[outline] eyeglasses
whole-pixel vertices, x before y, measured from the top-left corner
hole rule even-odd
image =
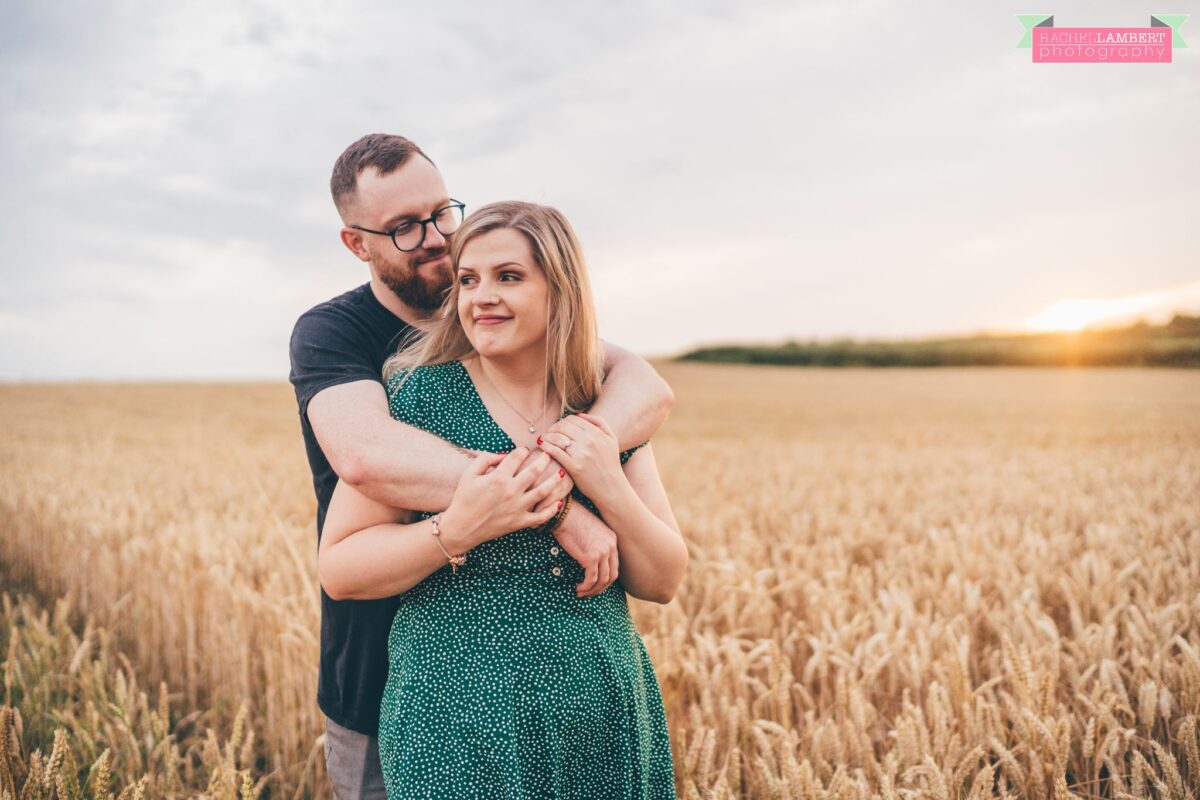
[[[438,209],[428,218],[421,220],[404,220],[389,231],[381,231],[369,229],[356,225],[350,225],[351,228],[364,232],[387,236],[392,240],[395,247],[402,252],[411,252],[421,247],[425,240],[427,224],[432,223],[442,236],[449,236],[457,230],[463,221],[465,204],[452,200],[450,204]]]

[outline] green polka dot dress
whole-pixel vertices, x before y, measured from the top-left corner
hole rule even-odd
[[[447,565],[401,596],[389,637],[389,673],[382,702],[378,735],[380,759],[389,798],[487,799],[577,798],[581,800],[674,800],[673,763],[660,689],[645,646],[629,615],[626,594],[618,580],[596,597],[578,598],[574,592],[585,571],[549,534],[525,528],[475,547],[455,575]],[[417,368],[405,382],[395,375],[387,385],[393,417],[433,433],[461,447],[493,452],[510,451],[515,444],[490,416],[462,363],[456,361]],[[621,453],[622,464],[635,451]],[[586,497],[575,496],[595,511]]]

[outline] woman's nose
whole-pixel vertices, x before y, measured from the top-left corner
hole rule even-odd
[[[494,305],[500,300],[490,286],[485,284],[481,283],[473,294],[472,301],[475,305],[479,306]]]

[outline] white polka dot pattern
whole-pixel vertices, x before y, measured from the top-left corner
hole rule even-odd
[[[574,587],[584,577],[582,567],[548,534],[525,528],[474,548],[456,575],[446,566],[402,596],[389,636],[389,673],[381,707],[379,751],[389,798],[521,799],[548,798],[667,800],[675,797],[672,755],[659,686],[645,646],[629,615],[626,594],[618,581],[597,597],[577,598]],[[511,450],[514,444],[488,413],[461,361],[418,368],[401,387],[399,374],[387,382],[392,415],[462,447],[493,452]],[[634,450],[622,452],[622,464]]]

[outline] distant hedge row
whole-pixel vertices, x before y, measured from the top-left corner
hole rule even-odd
[[[1140,322],[1129,327],[1080,332],[1003,336],[980,336],[910,341],[860,341],[845,339],[826,341],[791,341],[776,345],[729,345],[700,348],[684,354],[679,360],[710,362],[810,366],[884,367],[897,366],[1133,366],[1200,367],[1200,317],[1177,315],[1168,323],[1159,327]]]

